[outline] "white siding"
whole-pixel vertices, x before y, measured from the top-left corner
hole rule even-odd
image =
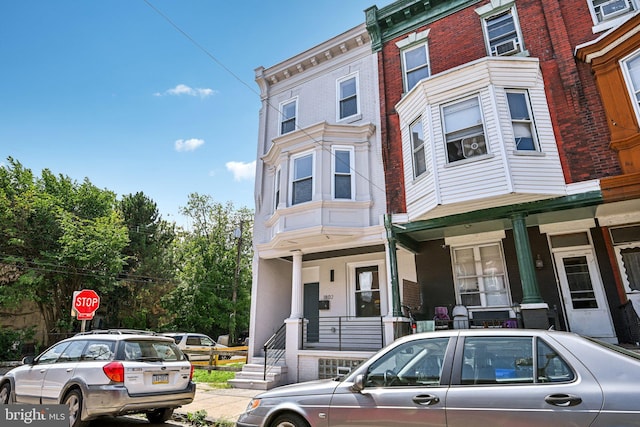
[[[403,136],[403,155],[405,170],[407,213],[412,220],[453,214],[476,209],[542,199],[566,194],[566,188],[547,104],[542,77],[537,58],[502,58],[485,58],[425,79],[410,92],[397,105]],[[488,151],[487,155],[448,164],[441,114],[442,105],[470,96],[479,96]],[[516,152],[511,120],[507,103],[505,89],[526,89],[529,93],[538,140],[541,148],[540,152]],[[411,140],[408,131],[409,123],[421,114],[425,125],[428,176],[413,180]]]

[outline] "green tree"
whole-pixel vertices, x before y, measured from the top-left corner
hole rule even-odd
[[[126,260],[119,284],[116,290],[118,298],[114,298],[110,310],[115,316],[120,313],[117,326],[146,329],[158,329],[158,319],[163,313],[159,299],[173,288],[173,278],[175,270],[172,247],[175,236],[175,225],[161,219],[156,203],[141,192],[123,196],[118,206],[129,232],[129,243],[123,250]],[[123,306],[128,309],[122,311]]]
[[[73,329],[70,311],[73,292],[83,288],[93,289],[103,296],[115,287],[116,279],[124,264],[122,250],[128,243],[127,230],[115,208],[116,201],[114,192],[98,189],[86,178],[81,184],[64,175],[55,176],[46,168],[38,179],[31,171],[12,158],[8,158],[8,165],[0,168],[0,260],[3,264],[0,274],[6,273],[0,281],[5,284],[0,289],[0,303],[8,307],[17,305],[26,300],[32,300],[39,306],[49,332],[65,332]]]
[[[204,332],[216,336],[222,333],[229,333],[232,340],[237,336],[237,331],[243,331],[248,328],[252,256],[251,237],[253,212],[247,208],[235,209],[232,203],[222,204],[214,201],[210,196],[195,194],[191,194],[186,207],[181,212],[191,220],[192,230],[181,233],[176,245],[176,253],[178,269],[177,278],[180,284],[163,302],[173,318],[169,326],[176,329]],[[234,231],[242,225],[242,236],[236,236]],[[240,261],[238,265],[238,253]]]

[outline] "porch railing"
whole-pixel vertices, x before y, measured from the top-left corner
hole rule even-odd
[[[385,345],[384,338],[384,327],[382,317],[370,317],[334,316],[305,319],[303,326],[303,349],[322,349],[342,351],[373,351],[381,349]]]
[[[281,359],[285,356],[286,350],[286,324],[282,324],[278,330],[267,340],[263,347],[264,353],[264,363],[263,380],[266,381],[267,376],[271,369],[278,364]]]

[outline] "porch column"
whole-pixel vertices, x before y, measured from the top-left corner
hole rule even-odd
[[[530,246],[524,213],[518,213],[511,216],[517,259],[521,280],[523,295],[523,299],[521,304],[522,316],[524,327],[529,328],[547,329],[549,324],[548,317],[548,306],[543,300],[540,293],[535,272],[535,267],[533,257]]]
[[[295,250],[293,253],[292,278],[291,301],[291,310],[290,319],[301,319],[303,316],[303,303],[302,280],[302,259],[303,255],[301,250]]]
[[[387,214],[384,217],[385,227],[387,235],[388,251],[388,259],[390,275],[392,299],[392,313],[394,317],[398,317],[402,316],[399,286],[397,259],[396,239],[392,229],[391,219],[391,215]]]
[[[285,319],[286,329],[285,360],[289,373],[287,378],[287,382],[298,382],[298,353],[302,346],[303,319],[302,261],[303,253],[299,250],[292,251],[293,261],[292,267],[291,300],[291,313],[289,318]]]

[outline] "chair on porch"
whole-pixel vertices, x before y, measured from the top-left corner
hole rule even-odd
[[[449,327],[450,318],[448,312],[448,308],[444,306],[435,306],[435,313],[434,320],[436,329],[448,329]]]

